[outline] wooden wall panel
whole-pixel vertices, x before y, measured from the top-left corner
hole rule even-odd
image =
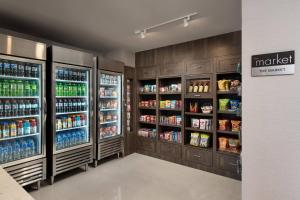
[[[205,59],[201,60],[195,60],[187,61],[186,64],[186,74],[189,75],[203,74],[212,73],[213,71],[213,67],[212,63],[210,59]]]

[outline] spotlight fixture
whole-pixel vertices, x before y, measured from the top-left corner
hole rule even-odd
[[[195,12],[190,14],[189,14],[182,17],[177,18],[169,20],[170,21],[162,22],[162,23],[147,27],[143,29],[137,30],[134,32],[135,34],[140,36],[141,39],[144,39],[146,36],[147,32],[149,32],[149,30],[155,29],[159,27],[173,23],[178,21],[183,20],[183,26],[185,27],[189,26],[189,21],[192,19],[190,18],[198,14],[199,13]]]

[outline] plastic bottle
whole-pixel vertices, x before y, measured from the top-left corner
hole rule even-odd
[[[0,75],[3,75],[4,73],[4,64],[2,60],[0,60]]]
[[[11,137],[16,137],[17,135],[17,127],[16,122],[12,121],[11,121],[9,125],[10,138]]]
[[[1,99],[0,102],[0,117],[3,117],[4,115],[4,105]]]
[[[28,156],[30,156],[28,157],[33,156],[36,154],[36,146],[34,140],[32,138],[28,138],[30,139],[27,139]]]
[[[23,121],[22,120],[18,120],[17,123],[17,135],[20,136],[24,135]]]
[[[31,81],[30,84],[30,90],[31,88],[30,96],[37,96],[38,94],[38,89],[37,82],[35,81]]]
[[[24,69],[25,71],[24,64],[23,63],[19,63],[18,66],[17,75],[21,77],[24,77]]]
[[[9,157],[8,146],[8,142],[5,142],[2,147],[3,155],[3,163],[5,163],[9,162]]]
[[[25,81],[24,84],[24,96],[30,96],[31,94],[31,90],[29,81]]]
[[[2,124],[0,121],[0,139],[4,138],[3,137],[3,133]]]
[[[68,80],[72,80],[73,73],[72,70],[68,70]]]
[[[10,96],[10,86],[8,81],[6,80],[4,80],[3,83],[2,87],[3,89],[3,96]]]
[[[36,134],[37,132],[37,126],[36,119],[30,119],[30,134]]]
[[[24,101],[23,100],[19,100],[18,103],[18,115],[20,116],[24,116],[25,115],[25,111],[26,107]]]
[[[3,150],[3,147],[0,143],[0,164],[3,164],[4,162],[4,160],[3,155],[4,157],[3,152],[4,154]],[[1,62],[0,64],[1,66]]]
[[[30,115],[31,113],[31,104],[30,100],[25,100],[25,115]]]
[[[69,112],[69,109],[68,104],[69,106],[67,99],[64,99],[63,102],[64,112]]]
[[[77,99],[77,110],[80,111],[84,111],[82,107],[82,101],[79,99]]]
[[[63,96],[69,96],[69,91],[68,84],[64,83],[63,86]]]
[[[6,60],[3,61],[4,69],[4,75],[9,76],[12,74],[9,72],[11,72],[10,67],[10,63]]]
[[[3,122],[2,129],[3,138],[9,138],[9,126],[7,122]]]
[[[79,111],[78,108],[78,104],[76,99],[72,99],[72,108],[74,112]]]
[[[9,162],[13,161],[13,150],[12,146],[10,142],[8,142],[7,145],[7,151],[8,155],[7,162]]]
[[[17,76],[17,71],[18,67],[17,63],[11,63],[11,76]]]
[[[31,73],[31,67],[29,63],[26,63],[24,72],[24,76],[26,77],[30,77]]]
[[[68,75],[69,75],[67,70],[63,70],[63,72],[64,80],[68,80]]]
[[[39,112],[39,108],[38,101],[35,99],[31,101],[31,115],[37,115]]]
[[[73,108],[72,100],[70,99],[69,98],[68,103],[69,112],[73,112],[74,111]]]
[[[20,144],[16,141],[14,141],[13,144],[13,160],[17,160],[21,159],[21,151]]]
[[[63,138],[64,146],[63,144],[64,148],[68,148],[70,146],[70,142],[68,137],[66,133],[63,134]]]
[[[0,80],[0,96],[3,96],[3,80]],[[1,65],[1,60],[0,63]]]
[[[24,96],[24,86],[23,82],[19,80],[18,82],[17,80],[17,96]]]
[[[6,100],[4,104],[4,116],[9,117],[11,116],[11,104],[9,100]]]
[[[29,135],[31,131],[30,123],[29,120],[25,120],[23,123],[24,133],[24,135]]]
[[[17,96],[17,85],[15,81],[14,80],[10,80],[10,95],[13,96]]]
[[[39,76],[39,72],[38,74],[39,71],[38,68],[39,68],[37,64],[33,64],[35,65],[32,65],[31,70],[31,77],[33,77],[37,78]]]
[[[18,104],[16,100],[12,100],[11,103],[11,116],[17,116],[18,114]]]
[[[73,132],[70,132],[69,134],[70,142],[70,146],[72,146],[76,145],[75,141],[76,142],[75,137],[73,137]]]
[[[86,111],[87,109],[87,104],[86,99],[82,99],[81,102],[81,109],[82,111]]]

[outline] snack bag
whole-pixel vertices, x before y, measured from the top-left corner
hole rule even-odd
[[[190,145],[197,146],[199,145],[199,133],[191,133]]]
[[[202,119],[198,120],[200,121],[200,129],[205,130],[207,129],[207,119]]]
[[[219,142],[219,149],[222,150],[227,150],[228,144],[228,139],[224,137],[220,137],[218,138]]]
[[[239,120],[231,120],[232,127],[232,131],[240,132],[238,131],[240,131],[241,121]]]
[[[238,152],[240,147],[240,141],[237,139],[229,138],[228,142],[229,148],[230,151],[234,152]]]
[[[209,147],[210,139],[210,135],[206,134],[201,134],[200,137],[200,147],[208,148]]]
[[[166,101],[160,101],[160,108],[166,108]]]
[[[199,119],[192,118],[191,120],[192,124],[192,128],[199,128],[200,124]]]
[[[240,101],[238,100],[230,100],[230,110],[235,111],[237,111],[239,109],[239,105]]]
[[[219,99],[219,110],[224,111],[228,110],[229,103],[230,99]]]
[[[218,120],[219,124],[219,130],[221,131],[225,131],[229,129],[229,120]]]

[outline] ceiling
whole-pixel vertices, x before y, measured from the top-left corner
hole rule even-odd
[[[14,0],[0,0],[0,27],[9,29],[23,33],[29,34],[57,42],[67,44],[94,51],[110,51],[120,49],[135,52],[187,41],[239,30],[241,30],[241,0],[28,0],[24,1]],[[199,14],[195,16],[188,27],[184,28],[182,23],[176,23],[156,29],[149,33],[144,40],[133,34],[136,29],[140,29],[183,16],[193,12],[198,12]]]

